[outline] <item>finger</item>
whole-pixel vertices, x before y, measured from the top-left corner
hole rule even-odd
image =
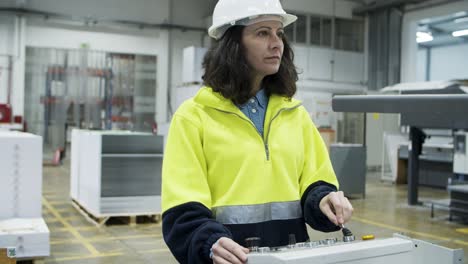
[[[231,262],[226,261],[226,260],[219,256],[213,256],[212,259],[214,264],[228,264]]]
[[[330,193],[330,201],[331,205],[334,209],[335,214],[337,223],[335,224],[339,225],[343,224],[343,206],[341,198],[344,197],[343,192],[339,191],[341,192]]]
[[[245,248],[244,248],[236,243],[237,244],[228,250],[239,260],[243,263],[247,261],[247,257],[248,249]],[[244,251],[244,250],[245,249],[247,250],[247,252]]]
[[[328,219],[336,225],[338,225],[338,223],[336,217],[331,208],[329,203],[325,203],[323,207],[321,207],[322,212],[326,215]]]
[[[247,260],[247,254],[249,251],[249,249],[245,248],[234,241],[232,240],[230,240],[230,242],[225,248],[238,259],[243,262],[246,262]],[[244,251],[246,250],[247,252]]]
[[[350,220],[354,210],[348,198],[344,197],[343,197],[342,201],[343,207],[343,219],[344,223],[348,222]]]
[[[216,248],[217,249],[213,248],[213,258],[217,257],[215,258],[218,260],[223,260],[227,262],[225,263],[241,264],[242,262],[233,254],[227,249],[222,247],[218,247]]]
[[[227,238],[223,238],[218,241],[219,251],[223,258],[232,262],[233,263],[239,263],[244,262],[247,260],[247,256],[242,249],[243,247],[231,239]]]

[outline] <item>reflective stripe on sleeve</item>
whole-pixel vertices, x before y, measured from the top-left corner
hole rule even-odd
[[[254,205],[245,205],[227,206],[215,207],[211,209],[217,221],[223,224],[247,224],[263,222],[274,220],[284,220],[300,218],[302,217],[302,211],[300,201],[292,201],[288,202],[278,202]]]

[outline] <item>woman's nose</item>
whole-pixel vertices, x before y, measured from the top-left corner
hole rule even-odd
[[[275,34],[272,34],[272,37],[270,39],[271,43],[270,44],[271,48],[281,48],[283,44],[282,38],[279,36]]]

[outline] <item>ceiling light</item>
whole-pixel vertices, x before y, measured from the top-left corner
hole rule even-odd
[[[468,29],[464,29],[466,30],[461,30],[452,32],[452,35],[455,37],[465,36],[468,35]]]
[[[419,43],[428,42],[433,40],[433,36],[430,33],[426,32],[417,32],[416,35],[416,39],[417,43]]]
[[[468,22],[468,17],[464,17],[462,18],[458,18],[454,20],[454,23],[459,23]]]
[[[467,14],[467,12],[463,11],[459,12],[458,12],[454,14],[453,13],[453,17],[455,17],[466,16]]]

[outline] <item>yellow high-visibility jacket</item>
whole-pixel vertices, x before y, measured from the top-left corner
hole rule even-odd
[[[275,242],[263,241],[264,245],[273,246],[288,240],[288,232],[295,234],[298,241],[307,240],[301,202],[304,194],[314,183],[330,186],[332,191],[339,187],[323,140],[312,122],[308,113],[298,100],[271,94],[266,112],[263,138],[258,132],[252,121],[242,113],[234,103],[208,87],[202,87],[195,97],[184,102],[176,112],[171,123],[163,161],[162,190],[163,228],[166,241],[176,257],[184,252],[171,247],[171,239],[181,233],[175,229],[178,223],[183,223],[184,215],[190,212],[205,210],[202,218],[211,223],[220,224],[215,231],[209,231],[205,238],[211,241],[199,249],[204,251],[223,233],[242,244],[245,237],[252,236],[262,236]],[[187,244],[198,235],[193,234],[183,239]],[[203,220],[193,227],[195,232],[199,226],[203,226]],[[274,239],[275,233],[282,238]]]

